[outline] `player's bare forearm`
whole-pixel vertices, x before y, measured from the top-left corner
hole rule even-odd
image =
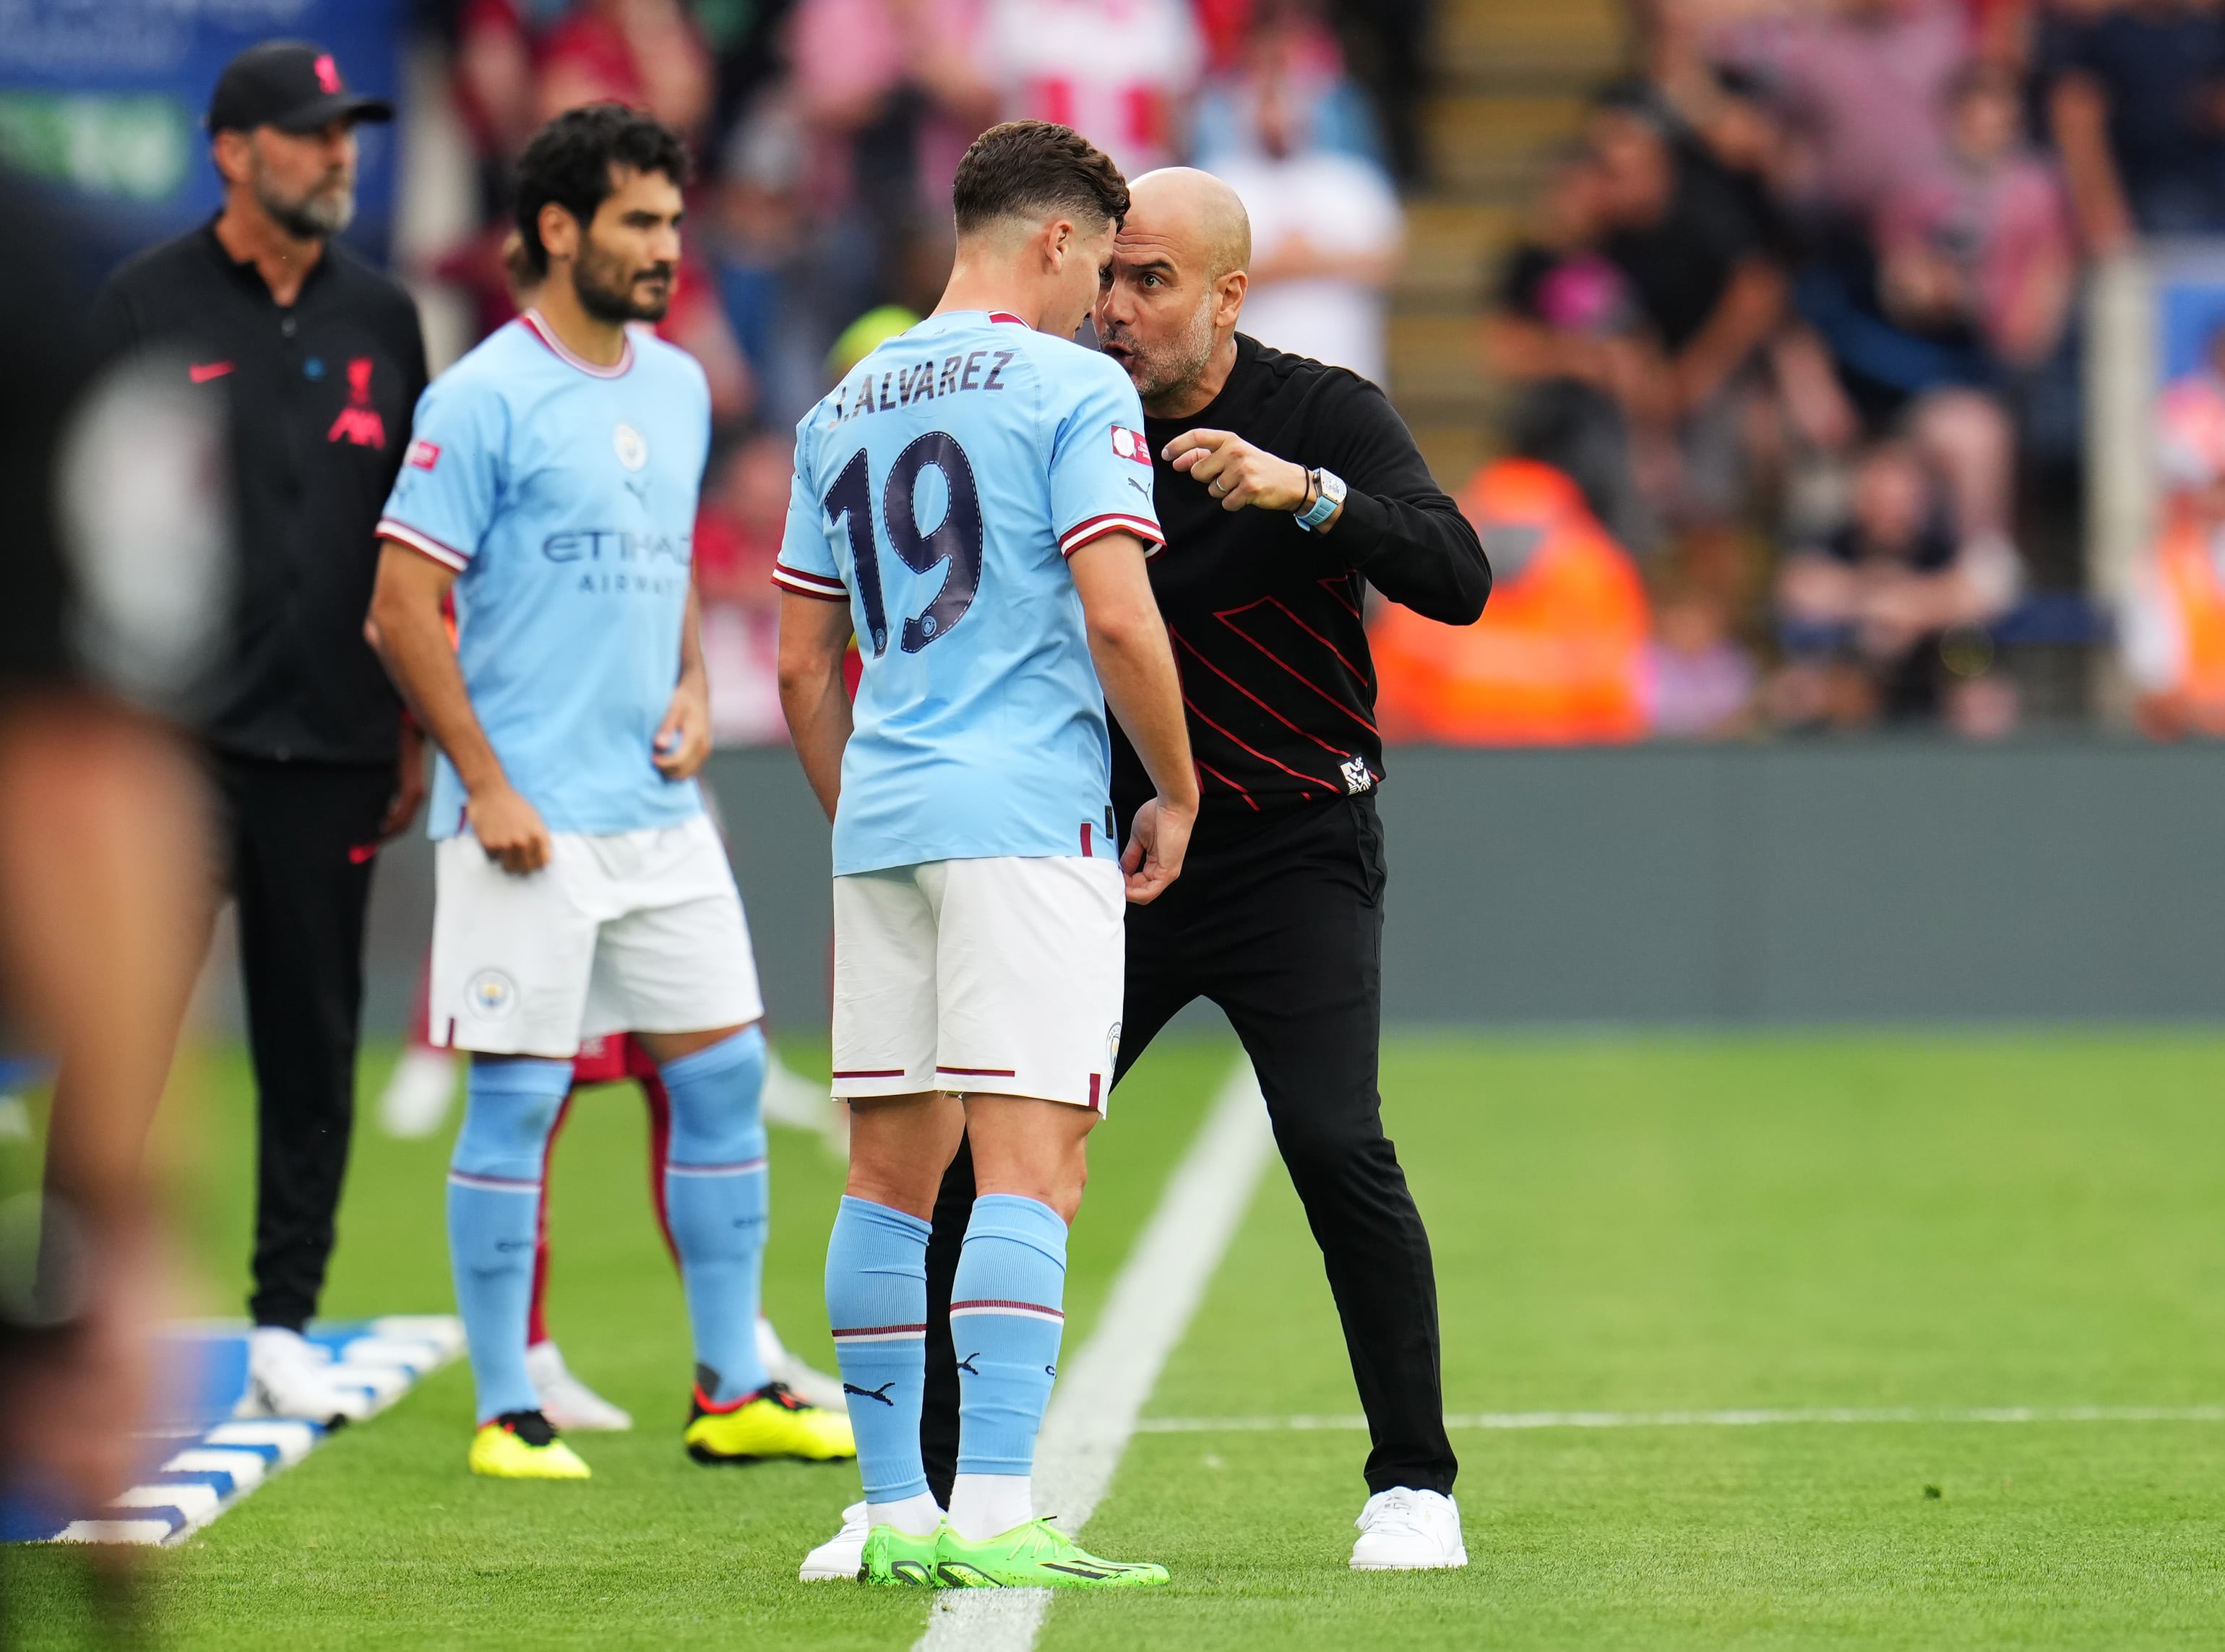
[[[834,817],[840,798],[842,758],[853,727],[851,707],[843,677],[843,665],[853,628],[848,605],[783,591],[781,601],[778,659],[779,693],[794,744],[808,779],[830,820]]]
[[[384,543],[370,617],[390,675],[422,725],[443,750],[469,791],[503,780],[501,766],[472,710],[457,655],[441,612],[441,602],[453,581],[453,573],[418,552],[390,539]]]
[[[1132,534],[1107,535],[1076,550],[1068,560],[1085,611],[1090,651],[1107,705],[1138,753],[1158,794],[1138,813],[1123,861],[1131,902],[1146,904],[1178,877],[1199,805],[1198,787],[1183,715],[1181,690],[1167,634],[1151,589],[1142,541]]]
[[[397,541],[384,540],[370,617],[387,670],[421,723],[446,755],[468,793],[467,812],[474,833],[490,855],[515,874],[534,871],[547,863],[549,846],[547,829],[530,804],[513,788],[475,713],[440,608],[453,578],[453,571]]]

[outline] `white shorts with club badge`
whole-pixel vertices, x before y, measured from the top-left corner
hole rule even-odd
[[[1024,1097],[1105,1110],[1117,1056],[1125,969],[1125,881],[1116,859],[1105,857],[998,858],[933,862],[834,878],[834,1095],[848,1100],[938,1090]]]
[[[536,873],[505,873],[468,830],[435,845],[436,901],[431,975],[429,1031],[433,1043],[481,1053],[571,1059],[584,1038],[617,1032],[694,1032],[745,1024],[762,1017],[762,997],[742,903],[716,829],[706,815],[679,826],[613,834],[552,833],[550,862]]]

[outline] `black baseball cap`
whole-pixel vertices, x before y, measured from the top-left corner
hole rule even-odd
[[[225,130],[250,130],[265,124],[292,133],[313,132],[338,119],[390,122],[395,113],[388,101],[348,91],[331,54],[307,41],[276,41],[259,43],[235,56],[219,75],[208,110],[206,124],[212,134]]]

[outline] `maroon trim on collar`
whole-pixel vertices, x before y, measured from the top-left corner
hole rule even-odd
[[[1028,325],[1020,318],[1007,312],[989,312],[988,319],[992,324],[1000,323],[1024,326]]]
[[[575,369],[597,378],[613,379],[624,377],[632,366],[636,355],[630,331],[624,335],[622,358],[615,364],[605,366],[586,360],[567,347],[536,309],[528,308],[518,318],[529,332],[557,358]]]

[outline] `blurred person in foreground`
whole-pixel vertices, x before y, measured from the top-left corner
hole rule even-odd
[[[1645,651],[1650,617],[1646,594],[1634,562],[1591,513],[1572,478],[1533,459],[1510,457],[1482,465],[1459,497],[1462,512],[1474,527],[1493,571],[1492,601],[1474,623],[1455,630],[1408,609],[1386,604],[1368,629],[1369,644],[1377,667],[1377,718],[1386,740],[1461,745],[1559,745],[1631,742],[1646,735]]]
[[[2152,737],[2225,737],[2225,326],[2211,333],[2201,367],[2170,383],[2158,400],[2155,417],[2156,448],[2164,494],[2156,540],[2135,567],[2133,596],[2122,617],[2122,652],[2140,727]]]
[[[1308,6],[1285,0],[1261,18],[1252,51],[1247,123],[1227,152],[1199,156],[1200,167],[1220,176],[1236,191],[1252,223],[1254,246],[1246,309],[1246,329],[1265,345],[1345,368],[1379,384],[1386,382],[1387,288],[1398,271],[1404,237],[1403,215],[1390,180],[1373,161],[1322,147],[1308,128],[1320,97],[1308,96],[1303,77],[1310,40],[1320,26]]]
[[[330,1380],[327,1354],[301,1337],[323,1288],[349,1150],[362,998],[365,912],[379,846],[407,827],[424,798],[424,748],[362,632],[378,553],[372,528],[410,439],[411,410],[427,377],[417,313],[407,292],[336,239],[353,218],[358,122],[392,118],[386,103],[350,92],[333,57],[302,41],[270,41],[240,53],[219,76],[206,115],[212,161],[224,180],[224,209],[205,226],[143,251],[113,275],[97,299],[92,322],[100,348],[117,354],[181,357],[168,370],[229,421],[241,565],[231,649],[200,731],[222,806],[220,853],[236,906],[259,1117],[250,1402],[268,1413],[332,1421],[362,1415],[368,1396]]]
[[[1165,528],[1169,549],[1151,564],[1151,587],[1183,674],[1187,730],[1203,801],[1182,881],[1129,915],[1114,1086],[1163,1026],[1197,997],[1221,1005],[1255,1066],[1281,1150],[1321,1248],[1372,1438],[1355,1569],[1437,1569],[1467,1563],[1452,1487],[1458,1467],[1443,1426],[1435,1278],[1428,1237],[1382,1120],[1378,1080],[1385,858],[1373,792],[1385,773],[1363,611],[1370,588],[1436,621],[1466,626],[1483,611],[1492,576],[1474,530],[1432,481],[1410,434],[1378,388],[1346,370],[1271,349],[1239,331],[1252,238],[1241,201],[1225,182],[1197,170],[1171,168],[1137,180],[1094,313],[1098,335],[1141,397],[1143,431],[1113,430],[1111,448]],[[929,1332],[922,1434],[929,1488],[953,1483],[960,1358],[975,1345],[969,1322],[952,1310],[954,1238],[975,1206],[978,1146],[960,1145],[937,1199],[927,1261]],[[1125,721],[1112,729],[1113,817],[1130,821],[1153,793],[1137,729]],[[808,1561],[834,1573],[859,1536],[853,1524]]]
[[[1780,637],[1786,661],[1768,687],[1773,720],[1788,727],[1861,727],[1880,720],[1903,724],[1944,718],[1959,731],[1975,735],[2003,733],[2016,714],[2009,682],[1981,675],[1992,652],[1982,629],[2004,611],[1995,587],[1984,577],[1974,577],[1958,557],[1940,488],[1920,452],[1906,440],[1875,443],[1860,456],[1853,476],[1850,520],[1820,542],[1797,549],[1780,568],[1776,595]]]
[[[585,1038],[627,1030],[655,1063],[670,1106],[663,1202],[682,1275],[696,1358],[684,1448],[707,1465],[789,1456],[822,1461],[854,1454],[846,1421],[802,1401],[766,1371],[756,1331],[770,1193],[762,1095],[769,1060],[759,988],[739,896],[695,778],[710,750],[709,710],[689,562],[710,426],[709,388],[694,359],[648,330],[667,311],[677,266],[688,154],[672,130],[624,106],[605,103],[562,114],[535,136],[520,163],[516,220],[535,301],[428,389],[417,410],[422,429],[377,526],[383,547],[371,612],[384,659],[441,748],[432,822],[437,874],[429,1018],[434,1042],[472,1052],[466,1111],[450,1163],[447,1202],[449,1250],[477,1391],[470,1471],[502,1478],[586,1478],[590,1469],[555,1434],[528,1366],[529,1320],[547,1149]],[[453,592],[453,639],[441,609]]]
[[[143,1161],[147,1134],[168,1076],[210,916],[206,797],[186,743],[171,728],[219,637],[230,563],[222,508],[219,431],[191,399],[181,371],[125,370],[87,390],[92,361],[60,227],[16,180],[0,175],[0,212],[23,237],[0,280],[0,483],[14,516],[0,559],[9,598],[0,604],[0,1014],[60,1067],[50,1112],[37,1254],[10,1253],[22,1232],[0,1239],[0,1485],[55,1496],[78,1515],[100,1512],[143,1464],[153,1332],[162,1314],[157,1196]]]

